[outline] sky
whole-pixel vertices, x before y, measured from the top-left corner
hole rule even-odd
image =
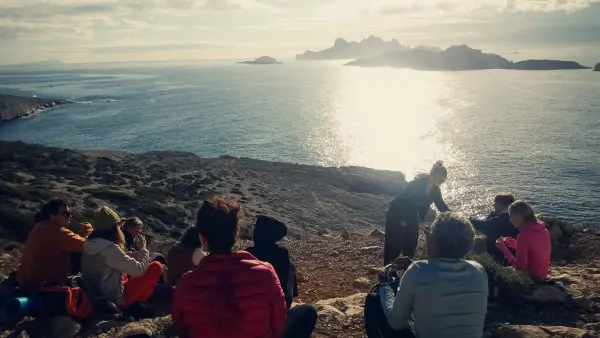
[[[268,55],[284,59],[307,50],[320,50],[331,46],[336,38],[342,37],[352,41],[374,35],[387,39],[396,38],[400,43],[411,46],[422,45],[442,47],[464,44],[516,60],[531,58],[549,58],[575,60],[590,66],[600,61],[600,0],[120,0],[0,0],[0,64],[11,64],[53,59],[69,63],[213,59],[242,59]]]

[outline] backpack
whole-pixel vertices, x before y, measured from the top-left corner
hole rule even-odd
[[[61,316],[68,315],[77,320],[82,320],[89,317],[93,312],[93,303],[85,291],[81,287],[61,286],[43,286],[36,296],[41,314],[49,316]]]

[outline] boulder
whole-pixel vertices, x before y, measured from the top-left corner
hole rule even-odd
[[[329,314],[336,316],[343,320],[347,320],[349,317],[358,315],[363,316],[364,301],[366,297],[367,293],[358,293],[344,298],[335,298],[319,301],[315,304],[320,318]],[[336,311],[332,310],[333,307]]]
[[[382,231],[378,229],[373,229],[369,234],[370,238],[371,237],[377,238],[382,240],[385,239],[385,233]]]
[[[165,316],[167,317],[152,318],[130,323],[118,329],[114,332],[112,331],[99,336],[97,338],[120,338],[135,337],[137,338],[146,337],[150,338],[168,336],[168,334],[171,330],[172,326],[171,316]]]
[[[534,287],[530,295],[523,296],[528,300],[541,302],[546,303],[563,303],[569,298],[569,294],[562,287],[551,285],[543,285]]]
[[[358,290],[359,291],[368,291],[371,287],[373,283],[367,278],[363,277],[360,277],[353,281],[352,285],[354,289]]]
[[[541,327],[525,325],[520,326],[518,325],[510,325],[491,329],[491,338],[587,338],[598,337],[591,332],[586,330],[568,327],[563,327],[541,326]]]

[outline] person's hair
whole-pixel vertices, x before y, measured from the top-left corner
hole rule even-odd
[[[180,239],[180,243],[185,246],[191,248],[196,249],[201,247],[201,242],[200,242],[198,229],[196,227],[192,226],[192,227],[187,228],[185,232],[183,234]]]
[[[39,212],[35,216],[35,222],[45,221],[49,220],[51,215],[55,215],[59,214],[61,207],[66,207],[68,204],[66,200],[59,198],[52,198],[44,204]]]
[[[137,217],[132,217],[125,219],[123,223],[123,228],[126,229],[133,228],[137,226],[138,224],[142,224],[143,225],[142,221]]]
[[[464,258],[470,251],[474,245],[475,233],[473,226],[467,218],[451,212],[443,212],[438,215],[433,223],[430,237],[434,242],[439,258]]]
[[[448,174],[447,170],[444,166],[442,161],[437,161],[433,166],[430,172],[431,177],[432,176],[439,177],[446,179]]]
[[[509,193],[498,193],[495,197],[494,202],[504,206],[508,207],[515,202],[515,198],[513,194]]]
[[[88,239],[100,238],[105,239],[112,242],[116,244],[125,252],[125,237],[120,227],[116,227],[111,229],[105,230],[93,230],[92,232],[88,237]]]
[[[510,215],[519,215],[523,216],[525,222],[527,223],[532,222],[536,222],[537,220],[533,209],[528,203],[524,201],[518,200],[511,204],[508,209]]]
[[[205,238],[208,243],[208,248],[211,253],[231,253],[236,241],[239,226],[243,216],[243,211],[241,205],[233,199],[214,196],[210,196],[203,204],[197,214],[197,218],[196,227],[199,233]]]

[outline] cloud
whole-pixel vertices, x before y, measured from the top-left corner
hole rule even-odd
[[[558,11],[573,12],[581,10],[590,7],[594,3],[600,2],[600,0],[507,0],[506,10],[529,12],[554,12]]]
[[[398,15],[418,13],[422,12],[426,9],[420,5],[414,3],[410,5],[398,6],[392,6],[384,7],[378,10],[377,13],[383,15]]]
[[[207,42],[185,42],[177,41],[175,42],[169,42],[153,44],[125,45],[91,46],[87,48],[90,52],[108,54],[121,54],[142,53],[146,53],[159,51],[162,52],[185,51],[203,50],[217,48],[221,48],[224,46],[209,43]]]

